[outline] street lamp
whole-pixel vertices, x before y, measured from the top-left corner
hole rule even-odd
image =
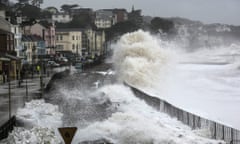
[[[8,70],[8,89],[9,103],[9,119],[11,119],[11,83],[10,76],[11,64],[11,60],[9,61]]]

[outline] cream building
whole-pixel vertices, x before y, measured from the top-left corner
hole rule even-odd
[[[72,51],[70,52],[80,55],[78,56],[82,56],[82,29],[75,29],[67,28],[65,29],[57,29],[56,32],[56,51]]]
[[[92,58],[94,58],[96,56],[100,56],[102,55],[104,51],[105,37],[105,32],[102,30],[100,30],[96,31],[90,28],[86,29],[85,29],[84,33],[87,35],[88,47],[87,45],[88,49],[88,56]]]
[[[105,44],[105,32],[103,31],[97,31],[96,34],[96,49],[95,53],[98,57],[99,56],[104,54],[104,50],[105,46],[104,48]]]

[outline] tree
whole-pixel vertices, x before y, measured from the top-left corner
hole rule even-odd
[[[55,7],[50,6],[50,7],[45,8],[45,11],[48,11],[52,13],[53,14],[58,13],[58,9]]]
[[[151,20],[151,26],[150,26],[152,31],[155,32],[159,32],[159,30],[163,30],[162,31],[167,33],[168,32],[172,29],[174,28],[174,24],[173,21],[172,21],[158,17],[155,17],[155,18]]]
[[[138,26],[134,23],[130,21],[123,21],[125,22],[121,22],[114,25],[110,28],[106,30],[106,37],[108,40],[116,36],[118,36],[128,32],[132,32],[137,30],[141,27]]]
[[[28,4],[24,5],[24,6],[19,8],[17,11],[21,11],[22,15],[28,17],[28,18],[32,18],[37,19],[35,18],[40,18],[41,14],[41,9],[35,6],[34,6]]]
[[[77,4],[69,5],[65,4],[61,6],[61,11],[67,12],[71,12],[69,11],[74,8],[79,7],[79,5]]]
[[[19,3],[29,3],[29,0],[18,0]]]
[[[71,21],[68,23],[56,23],[56,26],[59,28],[84,28],[88,26],[90,26],[94,27],[94,23],[93,25],[91,17],[87,14],[84,14],[80,15],[75,15],[72,20],[73,21]]]

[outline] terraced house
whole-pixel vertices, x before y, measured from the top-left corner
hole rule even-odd
[[[16,53],[14,49],[14,35],[11,31],[11,24],[7,21],[5,20],[5,16],[3,11],[0,16],[0,83],[2,83],[6,82],[11,79],[18,79],[19,77],[21,67],[20,62],[20,60],[17,56],[16,58]]]

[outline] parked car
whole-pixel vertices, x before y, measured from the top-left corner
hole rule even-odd
[[[75,68],[78,72],[82,72],[82,63],[78,62],[79,63],[76,63],[74,67],[75,67]]]
[[[61,65],[57,63],[54,61],[48,61],[47,64],[47,66],[53,67],[57,67]]]

